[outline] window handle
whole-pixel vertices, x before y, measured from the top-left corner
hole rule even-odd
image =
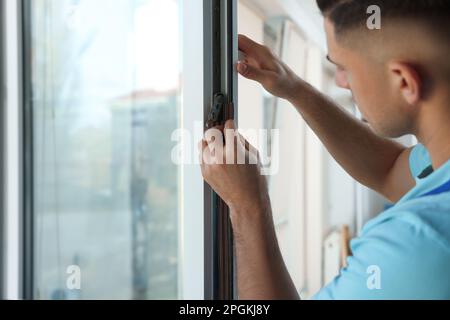
[[[219,124],[221,119],[223,119],[223,112],[226,105],[226,99],[224,94],[220,93],[214,95],[214,98],[213,105],[208,116],[208,119],[206,125],[207,129],[209,129]]]

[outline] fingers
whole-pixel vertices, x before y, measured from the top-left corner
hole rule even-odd
[[[245,146],[246,150],[250,152],[255,153],[257,152],[257,150],[244,136],[239,133],[239,138],[241,143]]]
[[[230,147],[234,147],[236,146],[236,142],[240,142],[239,139],[239,134],[236,127],[234,120],[228,120],[225,124],[224,130],[225,140],[225,145]]]
[[[203,139],[203,140],[200,141],[198,145],[199,153],[199,161],[202,166],[206,163],[206,164],[210,163],[211,159],[211,154],[208,145],[207,141]]]
[[[200,154],[200,162],[202,165],[223,164],[227,156],[233,157],[234,153],[234,149],[239,141],[236,127],[233,120],[229,120],[223,125],[207,130],[203,140],[199,142],[198,146]]]
[[[238,144],[239,142],[238,135],[236,127],[234,120],[228,120],[225,124],[224,132],[225,138],[225,155],[226,163],[229,164],[234,164],[236,163],[236,159],[237,151],[239,146]]]
[[[253,60],[260,64],[266,65],[268,61],[272,60],[273,56],[271,52],[267,47],[260,44],[243,35],[239,35],[238,42],[239,50],[243,52],[246,56],[247,60]]]
[[[238,44],[239,50],[250,56],[258,56],[258,52],[259,53],[262,46],[244,35],[239,35],[238,38]]]
[[[244,62],[239,62],[237,68],[238,72],[243,76],[248,79],[256,81],[262,84],[266,83],[268,79],[271,75],[270,72],[266,71]]]
[[[235,130],[236,128],[234,120],[227,120],[224,127],[226,131],[227,130]]]
[[[243,135],[239,134],[239,139],[242,145],[245,146],[245,149],[249,156],[249,164],[258,164],[260,161],[261,160],[260,155],[258,149],[251,144]]]
[[[205,138],[199,144],[199,148],[202,165],[219,164],[223,164],[223,161],[228,164],[245,164],[245,154],[251,155],[252,157],[256,159],[256,164],[259,159],[259,151],[241,135],[237,130],[235,122],[232,120],[228,120],[223,126],[214,128],[209,130],[205,133]],[[225,146],[221,143],[216,144],[219,138],[217,137],[219,130],[221,135],[220,140],[222,142],[222,133],[225,140]],[[241,160],[238,156],[244,157]],[[214,140],[210,138],[214,136]]]
[[[225,137],[226,145],[237,145],[236,142],[241,144],[246,150],[251,152],[252,153],[258,153],[257,148],[252,145],[244,136],[239,133],[236,127],[234,120],[229,120],[225,123],[224,130],[225,131],[230,130],[229,134],[225,134]]]

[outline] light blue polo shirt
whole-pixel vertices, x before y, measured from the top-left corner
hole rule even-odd
[[[424,146],[419,144],[411,151],[410,162],[411,171],[416,180],[416,186],[395,205],[368,223],[363,229],[360,237],[350,242],[353,256],[348,258],[348,265],[334,281],[320,291],[314,298],[318,300],[327,299],[345,300],[350,299],[360,300],[379,299],[450,299],[450,161],[436,171],[432,170],[430,157]]]

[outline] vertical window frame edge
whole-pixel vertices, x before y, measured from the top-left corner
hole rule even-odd
[[[0,201],[1,205],[0,214],[0,228],[2,236],[0,242],[0,299],[5,299],[5,284],[4,280],[6,276],[4,267],[5,257],[5,245],[6,241],[5,232],[5,225],[4,221],[6,216],[6,210],[4,198],[5,194],[5,178],[4,180],[5,164],[4,160],[5,158],[5,130],[4,123],[5,125],[4,110],[6,105],[5,102],[5,86],[6,88],[5,79],[4,56],[4,41],[6,34],[4,7],[4,1],[0,1],[0,6],[0,130],[1,134],[0,143]]]
[[[2,48],[0,55],[2,65],[1,76],[3,93],[2,100],[2,116],[3,148],[4,156],[2,164],[3,173],[2,186],[2,213],[3,231],[2,238],[3,242],[2,255],[3,298],[9,300],[24,299],[23,288],[23,270],[24,266],[23,251],[23,194],[22,189],[23,185],[22,158],[23,154],[22,144],[23,112],[22,108],[23,100],[22,29],[22,0],[4,0],[2,4],[2,34]]]
[[[21,131],[23,135],[21,138],[22,144],[22,186],[22,217],[23,242],[22,246],[23,254],[22,287],[24,300],[32,300],[35,298],[34,289],[34,221],[34,214],[33,210],[34,206],[33,157],[33,115],[31,78],[32,74],[31,67],[31,21],[32,17],[31,12],[31,1],[24,0],[20,0],[19,15],[19,20],[21,39],[21,56],[22,68],[21,72],[22,76],[21,80],[22,90],[22,101],[21,105],[22,113],[21,117],[22,125]]]
[[[216,94],[223,93],[228,103],[223,112],[221,122],[230,119],[237,120],[237,74],[235,68],[235,63],[238,57],[237,32],[237,0],[204,0],[204,129]],[[229,209],[221,198],[205,182],[204,191],[204,209],[204,227],[204,270],[205,274],[204,289],[205,300],[232,300],[237,298],[233,235],[231,223],[229,216]]]

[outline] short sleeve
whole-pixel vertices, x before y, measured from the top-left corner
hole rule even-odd
[[[373,227],[368,233],[352,242],[353,256],[348,259],[348,267],[342,270],[341,274],[331,283],[314,296],[313,300],[373,300],[424,299],[450,299],[450,275],[448,271],[450,267],[450,257],[448,249],[438,244],[423,230],[419,229],[414,225],[399,219],[394,219]]]
[[[430,156],[427,150],[422,144],[418,144],[412,149],[409,160],[410,167],[411,173],[414,178],[418,177],[424,170],[432,164]]]

